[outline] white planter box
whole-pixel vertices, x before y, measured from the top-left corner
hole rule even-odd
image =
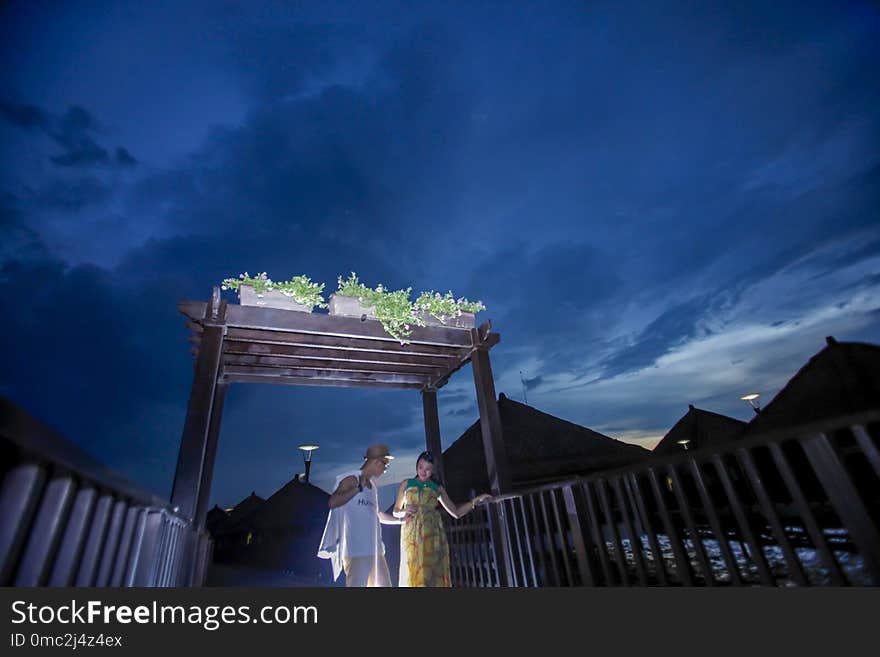
[[[424,311],[419,313],[419,317],[429,326],[444,326],[454,328],[460,328],[469,329],[475,327],[475,313],[463,312],[460,316],[447,318],[442,322],[437,318]]]
[[[289,310],[301,312],[311,312],[311,308],[298,303],[291,297],[286,296],[277,290],[268,290],[262,293],[258,294],[251,285],[240,285],[239,292],[240,305],[245,306],[254,306]]]
[[[329,314],[332,315],[363,318],[364,316],[369,319],[376,319],[374,306],[363,306],[357,298],[343,295],[331,294],[329,300]]]

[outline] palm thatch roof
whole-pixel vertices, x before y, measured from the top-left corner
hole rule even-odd
[[[253,491],[250,495],[237,504],[231,511],[226,519],[218,524],[213,534],[215,537],[247,531],[248,525],[248,521],[251,517],[266,500],[258,496]]]
[[[298,526],[300,527],[316,523],[322,525],[327,519],[329,494],[317,487],[295,477],[264,502],[251,517],[250,522],[254,530],[279,529],[287,529]]]
[[[641,460],[649,456],[651,452],[641,447],[619,441],[587,428],[542,412],[530,406],[511,400],[501,393],[497,402],[514,490],[547,482],[556,481],[591,472],[618,467]],[[455,501],[468,497],[471,488],[478,492],[490,490],[479,419],[461,435],[443,454],[443,464],[446,477],[446,488]]]
[[[653,450],[654,454],[664,454],[680,452],[685,448],[681,441],[687,441],[686,445],[688,450],[719,446],[741,435],[747,427],[747,423],[728,416],[697,408],[689,404],[689,409],[666,434]]]
[[[853,342],[839,342],[832,337],[828,337],[826,347],[816,354],[796,373],[776,396],[752,419],[745,432],[750,435],[761,432],[771,431],[846,415],[880,409],[880,346]]]

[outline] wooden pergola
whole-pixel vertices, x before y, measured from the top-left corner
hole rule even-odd
[[[404,345],[387,334],[377,320],[229,304],[221,298],[217,287],[209,302],[183,301],[177,307],[187,318],[196,355],[195,371],[170,502],[199,528],[204,527],[226,391],[231,383],[264,383],[286,385],[418,389],[422,395],[427,448],[437,456],[439,475],[443,478],[437,392],[467,361],[472,363],[488,476],[493,495],[510,491],[510,478],[488,351],[501,340],[488,321],[477,328],[465,329],[442,326],[414,327],[408,343]]]

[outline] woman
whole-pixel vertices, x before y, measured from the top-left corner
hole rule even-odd
[[[416,466],[416,477],[401,482],[394,508],[394,516],[405,519],[401,531],[401,545],[399,587],[451,587],[448,544],[437,502],[453,517],[460,518],[473,510],[476,505],[492,497],[487,494],[483,494],[460,506],[455,505],[443,487],[433,479],[434,456],[427,450],[419,455]]]

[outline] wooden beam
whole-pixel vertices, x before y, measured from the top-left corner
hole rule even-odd
[[[427,388],[421,391],[426,439],[426,447],[433,455],[436,474],[440,481],[445,486],[446,480],[443,465],[442,446],[441,441],[436,389]]]
[[[349,362],[407,364],[433,368],[445,369],[458,362],[458,358],[442,355],[418,355],[388,351],[365,351],[346,349],[337,349],[326,347],[300,346],[288,344],[246,342],[244,341],[232,340],[227,337],[224,348],[226,354],[254,355],[284,357],[297,357],[327,359]]]
[[[208,436],[203,457],[201,475],[195,516],[194,520],[198,529],[203,530],[205,526],[206,516],[208,508],[215,461],[225,400],[228,384],[218,383],[215,389],[215,393]]]
[[[495,393],[494,382],[487,349],[476,349],[472,355],[471,360],[477,397],[484,451],[492,494],[496,495],[509,492],[511,484],[507,457],[499,411]]]
[[[228,337],[236,341],[298,346],[307,347],[341,349],[374,352],[386,352],[415,355],[455,356],[463,349],[469,349],[471,346],[410,344],[402,345],[398,342],[382,340],[365,337],[342,337],[338,336],[262,329],[229,328]]]
[[[327,335],[338,337],[367,338],[400,344],[386,332],[379,321],[331,315],[323,313],[307,313],[252,306],[233,305],[228,306],[227,321],[229,327]],[[412,331],[409,342],[414,345],[456,346],[461,347],[472,346],[472,331],[444,326],[416,327]],[[197,321],[204,316],[204,302],[184,301],[177,305],[181,313]]]
[[[371,382],[396,384],[400,383],[425,385],[427,377],[423,375],[410,374],[352,371],[300,368],[264,368],[256,366],[229,365],[224,368],[224,376],[245,375],[254,375],[266,377],[274,377],[280,380],[289,377],[319,380],[337,380]]]
[[[221,378],[221,382],[228,383],[250,383],[323,387],[353,387],[399,389],[421,389],[424,383],[393,383],[340,379],[320,379],[292,376],[281,377],[250,374],[231,374],[227,373]]]
[[[204,329],[195,366],[195,370],[171,496],[171,504],[178,507],[180,512],[189,519],[195,518],[206,447],[208,441],[217,380],[220,368],[225,328],[224,322],[227,305],[225,301],[215,299],[213,303],[201,304],[204,310],[202,321]]]
[[[448,381],[450,377],[470,361],[474,350],[481,347],[487,351],[496,345],[500,342],[500,335],[496,333],[490,333],[485,337],[480,346],[467,351],[465,355],[460,360],[449,367],[446,371],[441,373],[431,381],[430,386],[438,389],[444,386]]]
[[[224,356],[224,365],[254,365],[264,367],[287,369],[292,368],[320,369],[338,371],[349,371],[380,372],[410,374],[419,374],[427,377],[436,375],[439,370],[435,368],[407,364],[385,363],[366,363],[355,361],[333,360],[310,358],[280,357],[269,356],[228,354]]]

